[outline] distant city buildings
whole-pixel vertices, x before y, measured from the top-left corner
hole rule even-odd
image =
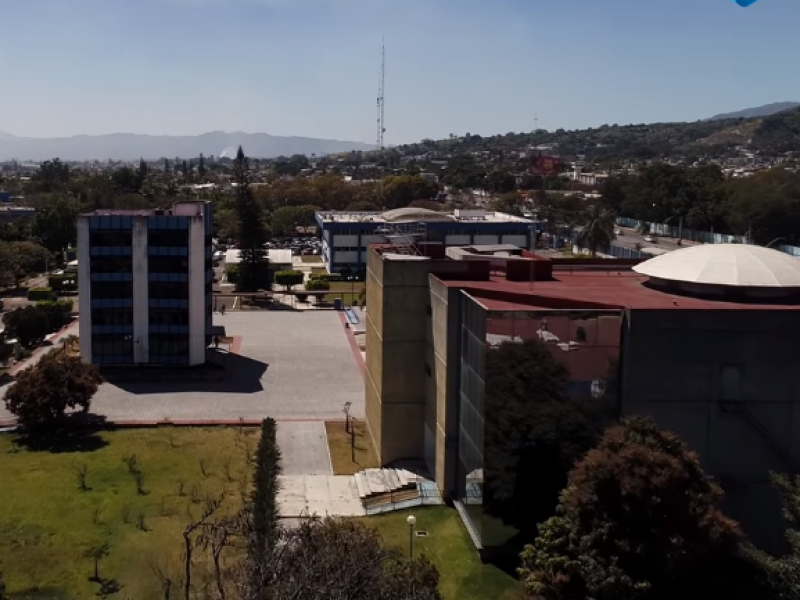
[[[205,362],[205,353],[212,330],[212,231],[211,204],[207,202],[177,202],[168,210],[115,211],[103,210],[79,216],[77,224],[80,309],[79,325],[81,354],[84,361],[100,365],[198,365]]]

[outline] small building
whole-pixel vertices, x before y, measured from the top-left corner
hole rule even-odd
[[[495,244],[509,244],[530,249],[532,236],[540,226],[530,219],[500,212],[481,210],[456,210],[452,212],[443,212],[413,207],[408,207],[381,212],[362,212],[328,211],[315,213],[323,238],[322,257],[329,272],[345,272],[366,275],[367,251],[370,244],[384,244],[399,237],[415,242],[424,241],[452,246]]]
[[[270,267],[270,273],[282,270],[288,270],[292,269],[293,259],[291,250],[287,249],[269,249],[266,254]],[[224,261],[226,266],[233,265],[238,265],[241,261],[239,249],[233,248],[226,251],[224,255]]]
[[[167,210],[112,211],[102,210],[79,216],[77,221],[80,310],[79,328],[81,357],[86,362],[101,365],[196,365],[204,363],[212,324],[212,230],[211,203],[180,201]]]

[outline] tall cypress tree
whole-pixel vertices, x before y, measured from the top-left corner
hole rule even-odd
[[[270,277],[267,251],[265,247],[268,237],[264,214],[254,197],[250,185],[250,173],[249,162],[240,146],[233,164],[233,179],[236,186],[236,199],[235,208],[239,222],[238,239],[240,252],[239,279],[237,287],[240,291],[249,292],[270,288]]]
[[[205,159],[203,154],[201,153],[199,157],[198,170],[198,174],[201,179],[205,177],[206,170],[205,167]]]
[[[255,564],[263,563],[263,559],[276,542],[279,528],[279,516],[277,498],[279,487],[278,477],[281,471],[280,462],[281,457],[276,438],[277,428],[275,420],[271,418],[265,418],[262,423],[260,441],[256,452],[255,461],[253,488],[250,505],[251,533],[252,538],[249,546],[250,556]]]

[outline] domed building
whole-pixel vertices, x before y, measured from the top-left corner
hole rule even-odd
[[[489,511],[479,508],[492,502],[492,478],[498,467],[487,445],[502,437],[484,417],[494,410],[493,384],[485,367],[492,352],[506,344],[536,341],[569,372],[568,394],[581,402],[615,402],[619,416],[642,415],[651,417],[662,429],[675,432],[699,455],[705,469],[722,483],[726,491],[726,513],[739,521],[751,540],[763,547],[780,551],[785,539],[779,499],[769,483],[769,472],[800,472],[800,381],[797,377],[800,330],[800,260],[775,250],[745,244],[693,245],[648,260],[546,258],[523,250],[513,256],[491,247],[470,246],[408,261],[375,245],[368,251],[365,405],[368,425],[382,463],[415,458],[425,462],[443,496],[456,503],[478,549],[503,545]]]

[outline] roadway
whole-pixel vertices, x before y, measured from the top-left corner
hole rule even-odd
[[[655,242],[649,242],[645,241],[646,235],[637,233],[635,229],[622,227],[617,227],[615,231],[620,232],[613,243],[616,246],[633,249],[658,248],[667,251],[671,251],[698,244],[691,241],[683,240],[681,245],[678,245],[678,239],[658,236],[654,237]],[[639,248],[636,247],[639,243]]]

